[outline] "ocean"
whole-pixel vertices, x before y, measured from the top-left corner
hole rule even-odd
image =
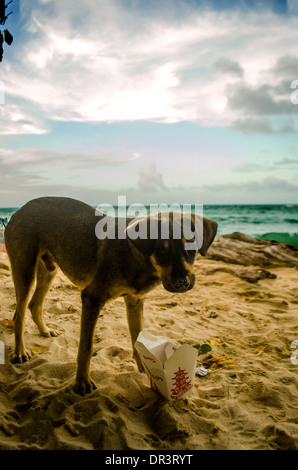
[[[215,220],[218,224],[218,235],[230,234],[234,232],[241,232],[252,237],[268,240],[272,240],[296,247],[298,249],[298,204],[286,204],[282,205],[216,205],[204,206],[204,216]]]
[[[268,240],[272,240],[287,244],[292,246],[298,248],[298,204],[283,204],[279,205],[203,205],[203,216],[215,220],[218,224],[218,235],[229,234],[235,232],[241,232],[249,236]],[[0,208],[0,217],[9,220],[13,213],[17,211],[17,208]]]

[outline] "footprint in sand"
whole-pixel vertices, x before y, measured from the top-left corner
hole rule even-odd
[[[115,363],[121,363],[127,361],[131,359],[131,353],[119,347],[115,346],[111,346],[106,348],[101,351],[101,355],[105,357],[109,361]]]

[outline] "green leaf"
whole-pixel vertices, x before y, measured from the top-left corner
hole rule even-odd
[[[211,351],[212,349],[212,348],[209,344],[205,344],[201,345],[199,343],[192,346],[198,350],[198,355],[204,354]]]
[[[201,347],[201,354],[204,354],[211,351],[212,349],[211,345],[207,344],[203,344]]]

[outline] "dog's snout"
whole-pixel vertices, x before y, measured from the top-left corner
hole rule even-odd
[[[188,288],[190,284],[190,279],[189,275],[186,275],[182,278],[176,279],[175,286],[177,289],[182,288]]]

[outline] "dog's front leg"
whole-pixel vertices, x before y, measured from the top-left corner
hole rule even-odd
[[[86,290],[83,290],[81,295],[82,301],[82,308],[81,327],[79,348],[77,360],[77,370],[76,381],[74,387],[75,392],[83,396],[87,393],[92,392],[96,387],[90,376],[90,362],[92,355],[93,337],[97,319],[100,311],[104,304],[101,300],[89,294]]]
[[[133,355],[136,361],[139,370],[141,373],[144,369],[142,362],[138,353],[135,348],[135,342],[143,326],[143,309],[144,299],[135,296],[127,295],[124,297],[126,306],[128,324],[132,343]]]

